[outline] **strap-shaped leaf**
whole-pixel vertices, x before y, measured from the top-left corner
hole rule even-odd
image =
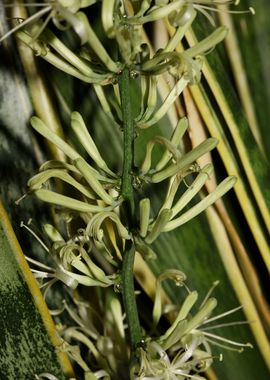
[[[258,146],[239,106],[239,102],[234,92],[225,72],[221,61],[215,52],[208,57],[209,63],[205,62],[203,72],[212,91],[224,118],[240,158],[254,196],[258,205],[266,227],[270,233],[270,192],[269,188],[270,180],[270,170],[269,165],[266,161]],[[190,44],[194,44],[197,39],[192,33],[188,33],[188,39]],[[198,35],[202,33],[197,31]]]
[[[0,307],[1,312],[0,327],[1,332],[0,357],[0,377],[3,379],[22,379],[33,378],[42,373],[49,373],[63,380],[68,376],[72,376],[72,369],[66,354],[61,353],[61,340],[57,333],[53,322],[37,284],[27,264],[2,204],[0,204],[0,296],[1,300]]]

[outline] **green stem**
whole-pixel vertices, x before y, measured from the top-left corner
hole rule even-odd
[[[134,211],[133,174],[132,175],[134,156],[134,121],[132,109],[132,94],[130,73],[128,68],[125,68],[120,75],[119,80],[123,125],[124,145],[124,155],[122,175],[121,195],[125,201],[124,204],[128,227],[132,228],[135,223]],[[126,315],[132,350],[133,354],[141,341],[141,330],[136,301],[134,287],[134,273],[133,269],[134,265],[135,247],[133,241],[131,240],[126,242],[125,251],[123,255],[122,274],[122,290],[124,307]]]
[[[122,174],[122,181],[121,194],[124,199],[128,209],[129,224],[131,225],[133,220],[134,215],[134,211],[133,182],[133,177],[132,173],[133,165],[134,141],[134,122],[132,110],[131,87],[131,80],[128,68],[124,68],[119,78],[119,83],[121,102],[122,113],[123,123],[124,145],[124,156]]]
[[[124,255],[123,259],[122,270],[122,291],[124,306],[129,332],[132,349],[133,353],[134,352],[142,340],[140,323],[138,313],[136,301],[135,297],[134,284],[133,277],[134,279],[133,269],[135,253],[135,247],[133,242],[128,242]]]

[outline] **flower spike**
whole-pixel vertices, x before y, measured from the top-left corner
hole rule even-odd
[[[161,121],[187,86],[199,82],[202,73],[203,57],[225,38],[228,29],[220,27],[190,48],[177,49],[199,11],[211,21],[208,11],[232,2],[228,0],[142,0],[137,1],[101,0],[55,0],[15,30],[18,38],[49,63],[75,78],[90,84],[111,127],[121,129],[123,153],[115,173],[110,169],[111,163],[103,159],[103,153],[93,139],[81,115],[77,111],[71,113],[71,127],[80,145],[78,151],[36,117],[31,118],[32,127],[66,155],[66,162],[50,161],[41,166],[39,173],[29,180],[30,191],[43,201],[60,207],[57,217],[61,231],[48,223],[43,228],[50,242],[48,246],[36,236],[52,260],[52,267],[29,258],[33,273],[39,282],[45,298],[53,285],[58,281],[68,288],[67,301],[51,312],[58,317],[64,310],[68,315],[68,326],[59,326],[59,333],[64,340],[59,350],[68,352],[85,373],[85,380],[129,378],[133,380],[171,380],[182,379],[205,380],[204,373],[213,362],[212,345],[241,349],[250,345],[218,336],[211,330],[232,324],[219,322],[221,318],[233,313],[237,308],[213,317],[218,302],[212,295],[214,285],[195,309],[199,296],[197,291],[191,291],[185,283],[186,275],[178,269],[169,269],[159,275],[156,281],[151,329],[148,334],[146,329],[149,324],[143,321],[137,307],[134,274],[139,277],[145,267],[135,259],[159,259],[151,245],[162,233],[177,228],[202,212],[230,189],[235,184],[235,177],[231,176],[219,184],[214,191],[188,209],[189,202],[198,195],[213,171],[212,163],[200,168],[196,160],[215,148],[218,142],[214,137],[209,138],[187,153],[182,139],[188,127],[188,118],[182,118],[169,138],[166,134],[156,137],[154,128],[146,142],[145,157],[140,162],[140,142],[136,141],[137,134]],[[175,29],[175,33],[163,48],[154,52],[145,35],[143,24],[165,18]],[[176,286],[184,287],[186,293],[180,305],[171,304],[162,288],[165,280],[173,280]],[[156,184],[168,179],[162,204],[157,207],[153,194]],[[172,84],[165,97],[161,88],[160,75],[167,73]],[[79,299],[81,286],[91,286],[91,304]],[[77,34],[80,40],[64,36],[65,26],[71,26],[71,32]],[[48,29],[50,20],[62,31],[55,34]],[[162,155],[154,158],[153,149],[161,145]],[[83,13],[80,9],[98,3],[92,14],[90,9]],[[160,322],[162,315],[168,316],[167,329]],[[100,13],[101,31],[95,21],[96,11]],[[38,376],[54,380],[54,375],[44,372]],[[71,42],[76,49],[76,53],[61,41]],[[178,106],[175,115],[182,113]],[[82,148],[89,161],[81,153]],[[39,20],[41,14],[45,21]]]

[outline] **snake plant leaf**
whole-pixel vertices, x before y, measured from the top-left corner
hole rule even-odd
[[[18,52],[22,58],[21,60],[26,77],[29,92],[31,97],[31,101],[35,110],[35,113],[42,119],[44,123],[47,123],[54,132],[61,136],[63,136],[62,126],[51,97],[50,94],[50,88],[46,83],[45,76],[42,69],[35,58],[34,53],[22,43],[18,42]],[[46,142],[47,148],[51,155],[56,159],[60,159],[65,160],[65,155],[55,146]],[[8,17],[17,17],[23,19],[27,19],[27,12],[25,8],[21,6],[14,7],[11,11],[15,12]],[[7,49],[14,49],[10,41],[10,39],[7,44]],[[8,26],[5,19],[2,25]],[[13,53],[15,55],[14,50]]]
[[[213,54],[209,55],[208,61],[205,65],[204,74],[225,119],[242,161],[252,189],[263,214],[263,207],[260,203],[259,196],[256,194],[257,188],[253,181],[253,177],[255,176],[261,191],[264,196],[266,206],[269,206],[269,194],[263,183],[269,183],[269,165],[257,147],[255,142],[240,106],[231,81],[225,71],[221,60],[217,51]],[[190,34],[188,38],[190,42],[196,40]],[[249,167],[252,164],[254,173],[251,173]],[[268,220],[266,216],[264,216],[266,225],[268,224]],[[196,36],[202,32],[196,32]],[[246,145],[246,149],[242,147]]]
[[[39,255],[40,249],[19,226],[21,220],[44,218],[47,213],[35,201],[27,199],[18,206],[15,202],[27,191],[26,187],[27,179],[38,167],[35,151],[36,144],[34,140],[30,138],[28,123],[32,110],[27,88],[12,41],[4,41],[1,46],[0,85],[1,91],[0,114],[0,197],[5,206],[6,212],[1,204],[0,211],[0,276],[1,342],[0,347],[1,353],[0,379],[22,379],[33,378],[42,373],[50,373],[62,379],[72,375],[72,370],[65,354],[61,353],[57,354],[54,346],[61,344],[48,311],[34,279],[24,258],[7,216],[11,217],[13,226],[25,250],[34,252]],[[0,12],[0,21],[1,36],[6,30],[6,20],[1,7]],[[43,153],[39,153],[41,158]]]
[[[250,191],[243,172],[234,153],[227,137],[218,118],[215,110],[212,106],[207,95],[202,86],[195,86],[190,89],[200,111],[201,115],[207,126],[209,132],[220,140],[220,143],[217,148],[226,168],[229,173],[234,173],[238,178],[235,190],[240,204],[246,217],[246,220],[251,230],[263,258],[268,269],[270,268],[270,252],[268,242],[258,216],[257,206],[253,202],[253,198]]]
[[[27,264],[2,204],[0,204],[0,294],[1,302],[0,307],[1,313],[0,332],[1,330],[0,359],[0,378],[8,380],[34,378],[42,373],[49,373],[63,380],[68,376],[72,376],[72,370],[68,358],[65,353],[61,352],[61,340],[57,333],[53,322],[41,293],[35,280]],[[57,348],[59,352],[56,353]]]
[[[270,170],[269,165],[257,144],[242,111],[231,82],[223,66],[222,61],[217,52],[213,52],[205,63],[203,71],[208,84],[216,100],[218,109],[220,110],[225,121],[223,124],[223,133],[230,141],[230,148],[235,152],[229,156],[232,156],[236,162],[240,159],[244,172],[240,178],[247,178],[248,182],[245,186],[246,191],[251,191],[256,201],[256,206],[252,205],[251,202],[244,203],[240,189],[237,195],[242,208],[249,224],[256,223],[257,217],[249,218],[249,211],[254,207],[258,208],[264,223],[259,228],[259,233],[266,228],[270,232],[270,193],[269,189],[270,179]],[[269,249],[266,237],[261,233],[259,239],[257,232],[259,227],[251,226],[254,237],[257,241],[258,246],[261,246],[261,253],[268,269],[270,271]],[[190,44],[193,44],[196,38],[192,32],[187,35]],[[204,33],[197,25],[195,32],[196,36]],[[228,155],[222,157],[225,165]],[[232,169],[227,166],[228,172]],[[201,104],[197,101],[199,109]],[[207,106],[209,107],[209,101]]]
[[[6,40],[1,45],[0,86],[1,91],[0,114],[0,197],[8,214],[12,221],[14,229],[23,249],[35,249],[29,238],[22,231],[19,227],[21,220],[28,220],[38,215],[44,215],[44,210],[35,201],[33,202],[26,198],[20,205],[16,205],[16,201],[27,193],[27,180],[38,169],[37,154],[37,145],[35,139],[31,138],[28,123],[32,112],[32,108],[26,83],[24,79],[20,63],[16,55],[15,44],[10,40]],[[6,17],[3,12],[3,7],[0,7],[0,21],[1,35],[7,30]],[[39,151],[39,159],[43,161],[43,154]]]
[[[262,143],[268,160],[270,160],[270,139],[264,137],[268,136],[269,130],[270,110],[269,106],[270,102],[270,74],[269,70],[270,48],[270,26],[268,20],[268,13],[267,11],[269,4],[267,0],[262,0],[255,2],[251,0],[240,0],[239,9],[248,9],[248,7],[253,5],[256,13],[253,18],[248,15],[239,15],[239,18],[231,18],[235,28],[236,36],[239,41],[239,48],[242,59],[244,70],[248,73],[247,78],[254,110],[258,125]]]
[[[223,257],[223,249],[219,250],[222,257],[225,259],[224,266],[231,267],[227,262],[231,260],[229,252],[233,252],[233,256],[235,256],[239,264],[247,286],[257,307],[265,327],[266,331],[269,331],[270,325],[270,310],[266,298],[266,294],[263,293],[262,284],[260,280],[262,273],[261,267],[258,271],[255,264],[250,256],[251,252],[253,258],[259,256],[259,252],[255,251],[254,249],[250,250],[251,244],[246,238],[247,235],[242,233],[245,231],[243,220],[239,214],[235,212],[235,207],[229,214],[228,202],[226,206],[221,198],[214,206],[227,232],[226,233],[225,239],[231,241],[226,250],[226,255]],[[202,119],[199,114],[198,110],[190,93],[186,91],[185,96],[185,102],[189,119],[189,127],[191,131],[192,141],[193,146],[197,145],[205,137],[206,133],[205,127]],[[216,176],[212,175],[210,180],[206,182],[207,191],[210,192],[216,188],[217,180]],[[239,284],[238,279],[239,276],[230,276],[229,270],[229,276],[235,289],[237,289]],[[216,221],[212,217],[208,224],[215,228]],[[208,162],[212,161],[211,157],[207,157]],[[214,233],[215,239],[219,234]],[[202,166],[204,161],[198,163]],[[207,118],[208,126],[210,120]],[[241,181],[241,176],[237,176]],[[209,111],[214,109],[210,107]],[[218,239],[216,239],[218,247]],[[247,307],[246,311],[250,310]],[[209,214],[207,210],[207,215]]]

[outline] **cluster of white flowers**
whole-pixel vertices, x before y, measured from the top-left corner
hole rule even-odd
[[[208,331],[221,327],[229,326],[233,323],[224,323],[216,325],[211,324],[211,323],[238,311],[241,307],[236,308],[215,316],[211,316],[217,305],[217,300],[210,296],[214,288],[218,283],[217,281],[210,290],[197,311],[193,314],[192,309],[198,298],[198,292],[188,290],[188,294],[175,317],[171,325],[163,335],[155,338],[147,338],[144,347],[139,348],[140,361],[133,369],[133,379],[140,380],[149,380],[147,379],[160,380],[164,379],[171,380],[185,380],[190,379],[205,380],[203,374],[212,364],[214,357],[211,346],[216,345],[231,350],[242,351],[244,347],[252,347],[251,343],[240,343],[220,336]],[[169,278],[173,279],[178,285],[184,285],[185,276],[182,272],[173,270],[163,273],[157,281],[159,287],[162,280]],[[159,293],[157,292],[156,300],[153,311],[153,320],[156,325],[161,315],[161,302],[159,299]],[[168,310],[174,310],[173,305],[167,305]],[[218,357],[222,361],[222,355]]]

